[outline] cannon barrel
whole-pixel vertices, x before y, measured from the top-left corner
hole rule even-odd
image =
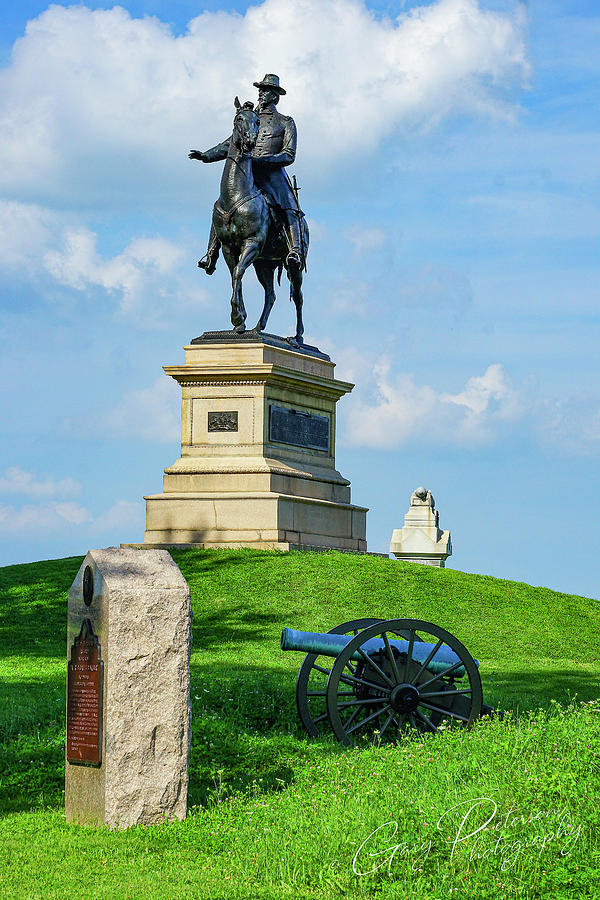
[[[286,627],[282,630],[281,641],[281,649],[321,654],[335,659],[355,636],[329,633],[322,634],[294,630]],[[426,668],[433,673],[438,674],[450,666],[461,661],[457,654],[448,646],[442,645]],[[414,641],[411,657],[418,663],[423,663],[435,645],[427,642]],[[385,651],[385,644],[382,638],[371,638],[362,645],[361,649],[368,654]],[[407,655],[409,642],[405,640],[389,640],[390,646]],[[461,678],[466,670],[462,665],[452,673],[454,678]],[[358,661],[362,658],[357,650],[351,659]],[[480,664],[475,660],[476,665]]]

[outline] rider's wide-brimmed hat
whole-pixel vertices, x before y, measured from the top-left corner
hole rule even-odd
[[[255,82],[253,83],[255,87],[269,89],[277,91],[281,95],[285,95],[286,91],[279,85],[279,77],[274,74],[266,74],[261,82]]]

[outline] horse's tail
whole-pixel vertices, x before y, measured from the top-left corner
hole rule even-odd
[[[278,264],[277,277],[277,282],[280,287],[281,284],[281,280],[283,269],[283,262],[281,259]]]

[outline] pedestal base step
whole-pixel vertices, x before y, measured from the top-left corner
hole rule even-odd
[[[283,542],[265,542],[251,543],[233,543],[229,542],[221,543],[126,543],[120,544],[120,548],[146,549],[246,549],[272,550],[274,549],[286,552],[327,552],[332,551],[353,554],[368,555],[389,560],[389,554],[369,551],[365,549],[351,549],[333,546],[314,545]]]
[[[170,539],[161,534],[153,535],[147,532],[144,543],[128,543],[121,546],[139,549],[151,548],[156,549],[183,548],[214,549],[229,549],[252,548],[271,550],[276,549],[287,551],[294,549],[329,550],[365,552],[367,544],[364,538],[355,536],[349,537],[326,535],[287,533],[283,532],[279,535],[254,533],[238,534],[225,533],[221,535],[213,533],[205,536],[202,540],[186,539],[182,536],[177,536]]]
[[[146,497],[147,521],[143,545],[159,548],[169,546],[226,547],[257,547],[288,550],[290,545],[314,546],[342,550],[366,551],[366,509],[345,503],[340,503],[268,492],[247,494],[232,493],[168,493]]]

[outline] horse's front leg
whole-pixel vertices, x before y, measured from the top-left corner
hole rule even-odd
[[[238,308],[235,304],[235,275],[238,259],[234,249],[230,245],[223,243],[223,255],[230,271],[232,282],[232,286],[234,290],[231,301],[231,320],[234,327],[242,325],[240,331],[244,330],[245,309],[243,319],[239,312]]]
[[[232,310],[231,319],[235,332],[242,333],[245,329],[246,312],[243,300],[242,287],[242,279],[247,269],[259,254],[260,246],[259,242],[255,239],[248,239],[242,246],[242,250],[236,265],[232,273],[232,295],[231,302]]]

